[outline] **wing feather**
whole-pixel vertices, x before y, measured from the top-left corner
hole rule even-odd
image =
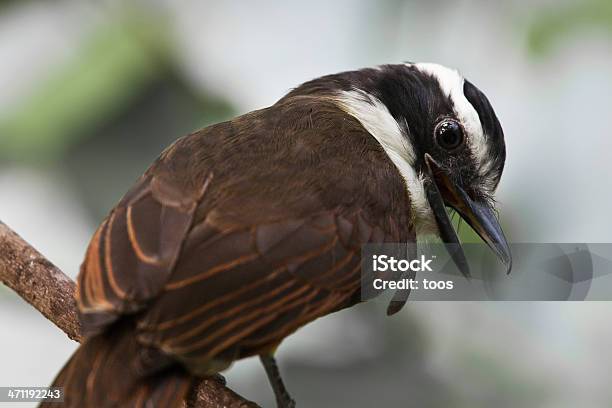
[[[184,250],[167,285],[138,322],[139,338],[143,343],[156,346],[181,360],[198,372],[207,372],[209,363],[214,361],[216,370],[219,359],[230,359],[260,353],[275,346],[285,337],[309,321],[357,302],[360,285],[360,246],[372,240],[395,240],[393,236],[383,233],[379,226],[371,225],[358,210],[349,215],[341,214],[337,209],[300,219],[291,219],[227,230],[219,229],[213,234],[215,222],[205,219],[202,226],[196,226],[186,239]],[[221,215],[218,211],[214,218],[218,220]]]
[[[135,312],[141,309],[162,290],[172,271],[180,252],[185,237],[190,228],[197,205],[207,186],[210,178],[206,182],[198,195],[189,200],[174,188],[166,186],[158,177],[151,176],[142,178],[139,182],[113,210],[96,232],[88,248],[81,270],[76,296],[84,333],[88,335],[95,334],[114,321],[122,314]]]

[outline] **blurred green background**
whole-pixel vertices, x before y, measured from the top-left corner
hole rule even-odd
[[[609,160],[612,81],[612,0],[566,1],[376,1],[246,2],[199,1],[40,1],[0,1],[0,218],[73,277],[93,231],[109,209],[168,144],[190,131],[271,104],[293,87],[316,76],[371,65],[409,61],[432,61],[457,68],[489,96],[505,128],[509,157],[497,198],[505,231],[513,242],[611,242],[610,213],[612,165]],[[351,407],[392,406],[431,407],[612,407],[609,371],[612,357],[605,346],[612,343],[611,306],[605,303],[422,303],[409,304],[397,317],[385,318],[383,304],[366,305],[317,321],[286,341],[278,355],[289,387],[302,407]],[[6,288],[0,288],[0,386],[47,385],[76,346]],[[227,373],[230,387],[265,406],[272,406],[273,397],[257,360],[242,361]],[[475,239],[464,226],[464,240]]]

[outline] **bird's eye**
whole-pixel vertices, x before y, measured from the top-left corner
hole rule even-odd
[[[450,119],[445,119],[436,126],[435,133],[435,138],[438,145],[445,150],[450,151],[459,147],[464,142],[464,135],[462,127],[457,121]]]

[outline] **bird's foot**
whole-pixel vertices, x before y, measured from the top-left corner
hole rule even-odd
[[[269,355],[260,355],[260,359],[264,367],[269,380],[274,392],[276,399],[278,408],[295,408],[296,404],[288,392],[283,382],[275,358]]]
[[[295,402],[292,398],[287,395],[286,398],[281,399],[283,400],[277,400],[277,407],[280,408],[294,408],[296,407],[296,403]]]

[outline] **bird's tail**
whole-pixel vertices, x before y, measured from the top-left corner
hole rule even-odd
[[[164,358],[157,351],[144,349],[136,342],[134,333],[129,330],[110,330],[109,332],[93,337],[82,344],[66,364],[53,382],[52,387],[63,387],[65,404],[41,403],[40,408],[74,408],[93,407],[97,408],[124,407],[181,407],[188,396],[195,379],[179,366],[171,363],[168,358],[164,364]]]

